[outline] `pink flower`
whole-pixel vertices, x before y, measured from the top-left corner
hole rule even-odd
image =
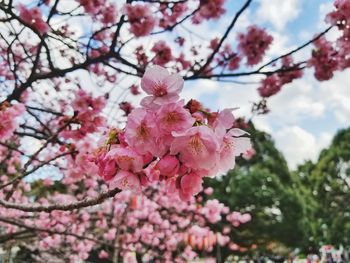
[[[157,169],[156,164],[157,166],[157,161],[153,161],[152,163],[147,166],[148,167],[144,169],[144,172],[147,177],[147,178],[150,182],[154,182],[159,181],[160,173],[159,169]]]
[[[215,223],[221,220],[221,214],[222,210],[224,207],[224,205],[217,200],[215,199],[213,200],[208,200],[205,205],[201,210],[201,211],[206,217],[210,223]]]
[[[101,9],[105,4],[105,0],[79,0],[80,4],[84,7],[85,12],[86,12],[92,15],[96,15]]]
[[[196,13],[192,19],[193,23],[197,24],[199,23],[204,19],[217,19],[222,15],[225,13],[225,9],[223,8],[225,1],[226,0],[200,0],[199,12]]]
[[[109,240],[107,241],[111,241],[115,239],[116,233],[117,232],[116,228],[112,228],[108,230],[108,232],[103,235],[104,239]]]
[[[102,19],[101,20],[105,25],[110,24],[112,24],[116,22],[117,16],[118,15],[116,6],[113,4],[107,5],[109,6],[102,5],[103,7],[101,10],[101,15]]]
[[[266,98],[272,96],[276,94],[281,90],[282,86],[279,77],[275,74],[272,75],[268,76],[264,79],[261,82],[261,86],[257,89],[261,97]]]
[[[251,221],[252,218],[250,214],[248,213],[244,213],[246,214],[242,214],[239,218],[239,221],[243,224],[248,222]]]
[[[117,147],[109,151],[107,155],[113,157],[116,162],[119,168],[126,171],[138,172],[142,170],[143,164],[143,160],[142,156],[137,153],[132,149],[129,147],[123,148],[125,147]]]
[[[293,70],[289,71],[283,72],[278,73],[278,74],[281,84],[286,84],[291,82],[295,79],[301,78],[303,75],[303,71],[301,70]],[[297,65],[293,63],[293,59],[291,56],[287,56],[282,59],[282,68],[290,68],[297,67]]]
[[[98,255],[99,258],[104,259],[109,257],[109,255],[105,250],[101,250]]]
[[[208,196],[213,194],[214,190],[212,187],[208,187],[204,189],[204,192],[207,196],[208,194]]]
[[[165,65],[173,59],[172,53],[170,47],[162,40],[155,43],[151,50],[153,52],[156,54],[153,60],[153,63],[157,65],[163,66]]]
[[[167,103],[174,102],[179,99],[179,94],[183,87],[184,82],[180,75],[176,74],[170,74],[166,69],[159,66],[154,66],[147,69],[141,81],[141,86],[144,91],[150,96],[145,97],[141,102],[141,105],[147,108],[155,108]]]
[[[160,21],[159,26],[163,28],[167,28],[173,25],[182,14],[188,9],[187,7],[187,3],[183,2],[185,3],[180,3],[174,4],[172,8],[164,8],[161,6],[160,5],[160,10],[162,14],[162,17]]]
[[[346,28],[346,26],[350,24],[350,1],[348,0],[335,0],[334,3],[335,8],[336,6],[336,10],[327,14],[326,18],[326,22],[330,23],[333,25],[339,26],[337,27],[342,30]]]
[[[268,49],[273,40],[273,38],[271,35],[267,34],[265,30],[260,28],[256,26],[249,26],[246,34],[241,33],[238,37],[239,43],[238,48],[241,52],[247,59],[247,65],[251,65],[250,66],[258,64],[263,58],[267,49]]]
[[[333,77],[333,73],[339,68],[339,58],[336,51],[333,47],[332,44],[323,37],[321,37],[317,41],[313,42],[316,48],[312,51],[312,57],[309,61],[307,65],[315,67],[315,78],[321,81],[329,80]]]
[[[128,102],[124,101],[124,102],[119,103],[119,108],[124,111],[124,115],[127,116],[130,114],[133,109],[133,106]]]
[[[249,160],[253,158],[256,154],[256,152],[254,148],[250,148],[252,149],[249,149],[242,155],[244,159]]]
[[[117,172],[117,166],[116,162],[112,156],[105,153],[107,152],[103,151],[99,153],[95,160],[95,162],[98,167],[98,173],[103,179],[107,181],[113,178],[114,176]]]
[[[153,16],[151,9],[149,5],[145,5],[137,4],[136,5],[126,4],[125,7],[125,12],[128,17],[128,21],[130,24],[130,32],[131,32],[137,37],[149,35],[153,29],[156,25],[156,20]]]
[[[24,5],[20,4],[18,8],[20,12],[20,17],[28,24],[34,27],[41,35],[45,34],[49,31],[49,27],[47,23],[43,20],[41,11],[38,6],[31,9],[27,9]]]
[[[199,193],[202,189],[202,182],[203,182],[202,178],[198,175],[196,173],[192,172],[185,175],[181,178],[180,185],[180,190],[179,192],[181,199],[185,200],[185,201],[190,199],[190,197]]]
[[[175,176],[178,172],[179,170],[180,164],[178,160],[175,156],[169,155],[165,155],[167,156],[162,157],[157,164],[157,169],[159,170],[160,174],[166,177],[171,177]]]
[[[2,110],[0,109],[0,121],[1,119],[0,126],[0,140],[4,140],[4,141],[10,138],[11,137],[18,126],[16,119],[19,116],[25,111],[25,108],[23,104],[18,103]]]
[[[180,161],[184,162],[189,167],[195,169],[201,169],[208,170],[213,168],[218,160],[219,143],[213,131],[209,128],[205,126],[198,126],[190,128],[186,131],[182,132],[173,132],[173,136],[175,137],[170,149],[170,153],[173,155],[179,154]]]
[[[213,128],[216,134],[219,138],[223,138],[223,137],[226,133],[227,130],[233,127],[235,119],[232,113],[232,109],[225,109],[217,113],[211,113],[211,119],[209,119],[209,123]]]
[[[235,54],[229,61],[228,65],[228,69],[231,71],[233,71],[239,68],[240,67],[241,57],[237,54]]]
[[[195,121],[195,120],[191,115],[188,110],[183,108],[183,102],[171,103],[163,105],[156,113],[156,121],[159,126],[160,131],[164,133],[170,133],[174,131],[180,132],[191,128]]]
[[[150,152],[153,154],[158,154],[159,150],[156,144],[156,138],[158,133],[155,120],[153,114],[142,108],[137,108],[132,111],[128,118],[125,130],[125,138],[128,144],[132,147],[136,149],[141,153],[145,153]]]
[[[245,153],[251,146],[250,139],[247,137],[240,137],[243,135],[248,134],[242,130],[236,128],[231,130],[224,136],[220,151],[220,157],[217,163],[217,167],[220,172],[225,173],[229,170],[233,168],[235,164],[235,158],[241,154]]]
[[[117,172],[117,174],[111,179],[113,180],[108,181],[109,186],[111,189],[118,188],[122,190],[130,190],[134,192],[139,192],[141,191],[141,187],[140,180],[136,174],[126,171],[121,170]]]
[[[132,85],[130,88],[131,93],[136,96],[137,95],[141,94],[140,93],[140,92],[137,85]]]

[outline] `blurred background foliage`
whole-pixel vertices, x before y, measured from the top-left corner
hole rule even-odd
[[[350,128],[342,130],[337,133],[328,149],[324,149],[316,162],[306,161],[294,171],[289,171],[285,158],[276,148],[270,135],[264,132],[256,130],[253,124],[249,122],[249,129],[256,154],[253,158],[247,161],[242,158],[238,161],[234,170],[230,171],[227,175],[206,180],[205,186],[214,188],[213,197],[218,199],[227,205],[232,209],[251,213],[253,219],[250,223],[240,226],[237,231],[232,232],[237,243],[247,248],[243,253],[259,255],[264,254],[278,254],[286,256],[296,248],[300,249],[302,253],[318,252],[319,248],[325,244],[331,244],[337,247],[342,246],[346,248],[350,248]],[[223,255],[228,256],[231,251],[222,251]],[[303,147],[303,145],[295,145],[295,147]]]

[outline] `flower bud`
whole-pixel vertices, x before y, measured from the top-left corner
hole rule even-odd
[[[157,168],[160,172],[161,175],[168,177],[172,177],[178,173],[180,164],[179,163],[178,159],[174,156],[168,155],[160,159],[160,160],[157,164]]]

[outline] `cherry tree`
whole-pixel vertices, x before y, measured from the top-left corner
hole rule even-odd
[[[195,195],[201,192],[203,177],[211,177],[234,168],[235,158],[252,152],[248,134],[237,127],[237,122],[230,109],[214,111],[194,99],[187,101],[180,98],[183,86],[190,89],[193,81],[204,79],[231,81],[243,77],[260,76],[260,83],[257,91],[262,99],[253,104],[252,111],[259,114],[268,112],[267,99],[281,91],[284,85],[302,77],[305,68],[313,68],[318,81],[332,79],[334,72],[349,68],[350,0],[335,0],[334,7],[326,17],[329,27],[298,47],[269,61],[265,61],[266,53],[274,40],[267,30],[257,25],[251,25],[243,32],[235,32],[235,27],[242,15],[252,4],[252,0],[243,1],[221,36],[203,40],[194,30],[203,23],[216,23],[226,13],[224,0],[176,0],[172,1],[134,0],[119,1],[105,0],[37,0],[24,4],[19,1],[6,0],[0,3],[0,117],[0,181],[1,241],[9,248],[18,240],[32,240],[24,244],[33,249],[39,249],[38,262],[62,253],[73,262],[88,258],[91,251],[99,250],[100,257],[108,257],[116,263],[119,255],[126,256],[130,251],[154,258],[170,260],[196,256],[192,250],[212,250],[214,243],[228,244],[237,249],[233,241],[217,237],[229,230],[215,231],[209,225],[221,220],[219,214],[229,214],[222,204],[214,200],[198,207]],[[136,237],[151,232],[158,224],[168,224],[161,237],[152,234],[152,238],[143,240]],[[315,46],[308,57],[298,62],[293,55],[311,45]],[[168,247],[160,248],[156,242],[171,236],[177,239]],[[327,40],[326,35],[331,30],[338,30],[338,39],[334,42]],[[144,205],[134,211],[131,204],[135,198],[141,198]],[[226,216],[224,220],[240,222],[238,212],[233,217]],[[203,235],[212,241],[194,241],[196,235]],[[173,253],[181,243],[188,244],[180,253]],[[153,218],[141,216],[148,210],[156,212]],[[217,210],[215,219],[209,216],[211,209]],[[233,35],[237,37],[234,45],[227,40]],[[134,102],[140,100],[142,91],[145,95],[137,108]],[[170,223],[175,217],[182,218],[176,224]],[[87,78],[92,79],[95,87],[89,86]],[[129,224],[137,230],[132,232]]]

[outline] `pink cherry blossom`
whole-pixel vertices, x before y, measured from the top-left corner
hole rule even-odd
[[[134,109],[128,117],[128,120],[126,126],[125,134],[125,138],[128,144],[133,147],[138,149],[142,153],[146,153],[148,152],[153,153],[157,153],[158,149],[156,143],[156,136],[158,135],[158,131],[155,123],[153,114],[142,108]]]
[[[162,175],[166,177],[172,177],[176,175],[178,173],[180,166],[179,160],[174,156],[170,155],[166,155],[160,159],[156,166],[160,173],[160,175]]]
[[[156,25],[157,22],[153,15],[149,5],[145,5],[137,4],[136,5],[126,4],[125,7],[125,11],[128,17],[128,20],[130,24],[130,32],[131,32],[137,37],[145,36],[150,34],[153,29]]]
[[[181,178],[180,185],[180,195],[181,199],[185,200],[189,200],[189,198],[198,193],[202,190],[202,183],[203,181],[201,177],[195,173],[192,172],[185,175]]]
[[[141,81],[141,86],[144,91],[150,96],[145,97],[141,102],[141,106],[154,108],[164,104],[172,102],[176,102],[179,98],[179,94],[182,90],[184,81],[178,74],[170,74],[166,69],[159,66],[154,66],[147,69]]]
[[[138,172],[142,170],[143,162],[142,156],[140,155],[130,147],[117,147],[109,151],[107,155],[113,158],[120,169],[127,171]]]
[[[225,0],[200,0],[199,13],[198,11],[192,19],[193,23],[199,23],[204,19],[217,19],[226,12],[225,11],[224,7]]]
[[[160,107],[156,114],[156,121],[159,125],[159,128],[161,132],[170,134],[173,131],[181,132],[186,130],[192,127],[195,121],[195,120],[191,115],[188,110],[184,109],[183,102],[172,103],[166,104]]]
[[[180,161],[185,162],[187,166],[196,169],[203,169],[207,170],[211,169],[215,165],[219,158],[218,153],[219,147],[219,143],[214,133],[211,129],[206,126],[198,126],[190,128],[186,131],[182,132],[173,132],[173,136],[175,137],[170,149],[172,155],[179,154]]]
[[[173,56],[172,55],[171,49],[166,43],[166,42],[161,40],[161,41],[156,42],[152,48],[151,51],[155,53],[155,57],[153,59],[153,63],[157,65],[163,66],[165,65],[172,60]]]
[[[238,37],[239,43],[238,48],[242,54],[246,57],[247,61],[247,65],[251,66],[259,63],[262,59],[273,40],[273,37],[267,33],[265,30],[260,28],[256,26],[249,26],[246,34],[241,33]]]
[[[122,190],[131,190],[134,192],[140,192],[141,190],[141,186],[139,177],[136,174],[126,171],[121,170],[117,172],[117,174],[109,181],[108,182],[109,186],[111,189],[116,188],[118,188]]]
[[[25,111],[25,108],[23,104],[18,103],[12,106],[7,107],[5,106],[2,110],[0,105],[0,120],[1,118],[0,127],[0,140],[4,141],[10,138],[18,127],[17,118],[18,117]]]
[[[250,139],[247,137],[241,137],[248,133],[236,128],[231,130],[224,136],[220,151],[220,157],[217,163],[217,167],[220,172],[225,173],[229,170],[233,168],[235,163],[235,158],[241,154],[245,153],[247,150],[251,148]]]
[[[34,27],[41,35],[46,34],[49,30],[50,29],[47,23],[43,20],[41,11],[38,6],[31,9],[26,8],[24,5],[20,4],[18,8],[20,12],[20,17],[28,24]]]
[[[315,78],[321,81],[328,80],[333,77],[333,73],[339,68],[339,58],[336,51],[332,46],[333,45],[322,36],[321,38],[314,42],[315,48],[312,53],[312,58],[308,61],[309,66],[313,66],[315,69]]]
[[[276,94],[281,90],[282,86],[282,84],[280,80],[276,74],[274,74],[272,75],[267,77],[261,81],[261,86],[257,89],[261,97],[266,98],[272,96]]]

